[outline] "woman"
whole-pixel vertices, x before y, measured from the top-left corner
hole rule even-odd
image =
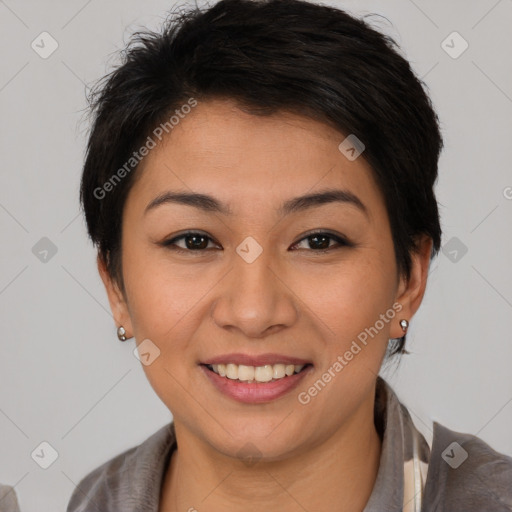
[[[98,246],[98,268],[107,292],[121,342],[135,337],[141,362],[152,387],[173,414],[173,421],[142,443],[102,465],[84,478],[70,500],[68,512],[88,511],[159,512],[206,510],[353,511],[510,510],[512,506],[512,459],[491,449],[483,440],[434,424],[433,445],[429,446],[388,384],[377,375],[384,359],[403,354],[408,326],[423,299],[430,262],[440,248],[441,232],[434,188],[442,142],[437,117],[421,84],[390,39],[340,10],[297,0],[222,0],[209,9],[191,11],[168,23],[161,34],[139,34],[126,49],[124,62],[99,85],[93,105],[95,116],[83,172],[81,198],[91,239]]]

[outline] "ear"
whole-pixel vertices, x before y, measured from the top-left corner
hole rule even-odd
[[[133,336],[133,330],[131,320],[127,303],[119,287],[108,272],[104,261],[103,261],[98,254],[97,261],[98,270],[106,290],[111,309],[116,325],[116,327],[123,326],[126,331],[126,337],[129,338]]]
[[[398,312],[390,330],[390,338],[397,338],[402,337],[404,333],[399,323],[403,319],[410,321],[420,306],[425,292],[426,287],[433,241],[428,235],[421,235],[417,240],[417,250],[412,252],[411,257],[411,270],[410,279],[401,276],[397,292],[397,296],[395,302],[402,304],[402,309]]]

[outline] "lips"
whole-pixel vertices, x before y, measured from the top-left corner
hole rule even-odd
[[[275,400],[291,392],[313,369],[312,363],[307,360],[287,355],[270,353],[257,355],[252,355],[237,353],[232,353],[207,359],[198,365],[211,384],[224,395],[236,401],[248,404],[261,404]],[[243,375],[238,375],[241,370]],[[239,376],[245,380],[239,380]]]
[[[257,355],[253,355],[238,353],[230,353],[208,359],[202,362],[203,365],[226,364],[232,363],[232,364],[258,367],[268,365],[282,364],[289,365],[297,365],[295,366],[311,364],[311,361],[291,356],[281,354],[269,353]]]

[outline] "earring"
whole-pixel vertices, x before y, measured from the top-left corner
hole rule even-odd
[[[125,327],[119,326],[117,330],[117,335],[119,340],[123,342],[126,341],[127,337],[126,336],[126,332],[124,328]]]
[[[403,319],[400,321],[400,325],[405,334],[409,325],[409,322],[407,320]]]

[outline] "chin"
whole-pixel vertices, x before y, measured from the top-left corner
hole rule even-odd
[[[236,428],[227,429],[229,434],[219,427],[219,434],[214,438],[209,437],[209,443],[218,451],[226,456],[246,460],[277,461],[286,459],[296,452],[303,451],[304,447],[301,436],[304,436],[304,431],[297,432],[294,424],[292,429],[284,429],[286,420],[280,425],[274,421],[263,424],[248,424],[248,422],[239,422]]]

